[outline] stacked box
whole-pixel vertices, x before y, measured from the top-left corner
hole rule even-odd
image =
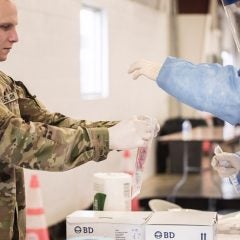
[[[188,239],[193,240],[215,240],[216,237],[217,212],[193,211],[182,210],[176,211],[162,211],[158,212],[142,211],[133,212],[129,211],[124,211],[120,212],[116,211],[92,211],[77,211],[67,216],[67,239],[70,240],[144,240],[184,240]]]
[[[144,211],[135,212],[127,211],[120,211],[122,212],[114,211],[77,211],[67,216],[67,240],[73,239],[90,240],[116,240],[145,240],[145,224],[146,222],[152,214],[152,212]]]
[[[179,211],[167,211],[155,212],[151,217],[147,223],[145,227],[146,240],[155,240],[159,239],[163,240],[167,239],[182,240],[190,239],[189,240],[216,240],[216,230],[217,216],[216,212],[192,211],[194,210],[187,211],[181,210]]]

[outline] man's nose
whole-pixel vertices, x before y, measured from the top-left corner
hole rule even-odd
[[[10,33],[9,37],[9,41],[14,43],[19,41],[18,34],[15,28],[11,30]]]

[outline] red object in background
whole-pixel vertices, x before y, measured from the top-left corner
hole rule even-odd
[[[212,143],[209,141],[203,141],[202,146],[202,150],[204,154],[209,155],[211,153],[212,149]]]

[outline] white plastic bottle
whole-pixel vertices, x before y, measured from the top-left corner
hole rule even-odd
[[[183,138],[186,139],[190,138],[191,137],[192,127],[191,122],[188,120],[184,120],[182,124],[182,130]]]
[[[229,140],[233,138],[234,138],[235,134],[235,126],[230,124],[231,123],[225,122],[224,123],[223,132],[223,136],[224,140]]]

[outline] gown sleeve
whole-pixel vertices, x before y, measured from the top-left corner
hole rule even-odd
[[[184,60],[172,57],[168,57],[162,67],[157,78],[157,83],[159,87],[180,101],[190,106],[199,110],[208,112],[221,119],[234,125],[240,123],[240,78],[237,69],[230,65],[226,66],[223,66],[219,64],[194,64]]]

